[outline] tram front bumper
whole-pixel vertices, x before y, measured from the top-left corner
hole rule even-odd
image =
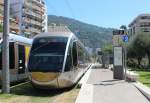
[[[59,88],[58,78],[60,73],[48,73],[36,72],[32,72],[31,75],[31,81],[34,86],[38,88]]]

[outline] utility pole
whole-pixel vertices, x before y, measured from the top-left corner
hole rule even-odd
[[[5,93],[10,93],[10,84],[9,69],[9,43],[8,39],[9,31],[9,15],[10,1],[8,0],[4,0],[4,10],[3,25],[3,38],[2,53],[2,92]]]

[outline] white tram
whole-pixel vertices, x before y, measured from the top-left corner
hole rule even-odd
[[[27,66],[30,72],[30,78],[32,83],[34,87],[39,88],[63,88],[73,86],[81,77],[87,70],[91,65],[90,57],[87,51],[84,46],[72,32],[46,32],[48,33],[43,33],[36,36],[35,37],[33,40],[32,48],[31,49],[29,59],[28,66]]]

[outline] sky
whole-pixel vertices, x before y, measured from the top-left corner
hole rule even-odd
[[[150,13],[150,0],[45,0],[47,7],[49,16],[50,15],[54,15],[67,17],[76,19],[77,20],[90,24],[91,24],[103,27],[118,28],[122,25],[128,25],[134,18],[140,14],[146,13]]]

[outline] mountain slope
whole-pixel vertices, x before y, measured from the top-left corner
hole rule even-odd
[[[93,48],[98,48],[103,46],[104,44],[109,43],[112,41],[112,30],[114,29],[108,28],[99,27],[97,26],[81,22],[77,20],[72,19],[60,16],[49,15],[48,18],[48,24],[51,25],[54,23],[57,25],[63,24],[64,25],[68,26],[71,31],[77,35],[77,36],[81,41],[82,42],[87,46]]]

